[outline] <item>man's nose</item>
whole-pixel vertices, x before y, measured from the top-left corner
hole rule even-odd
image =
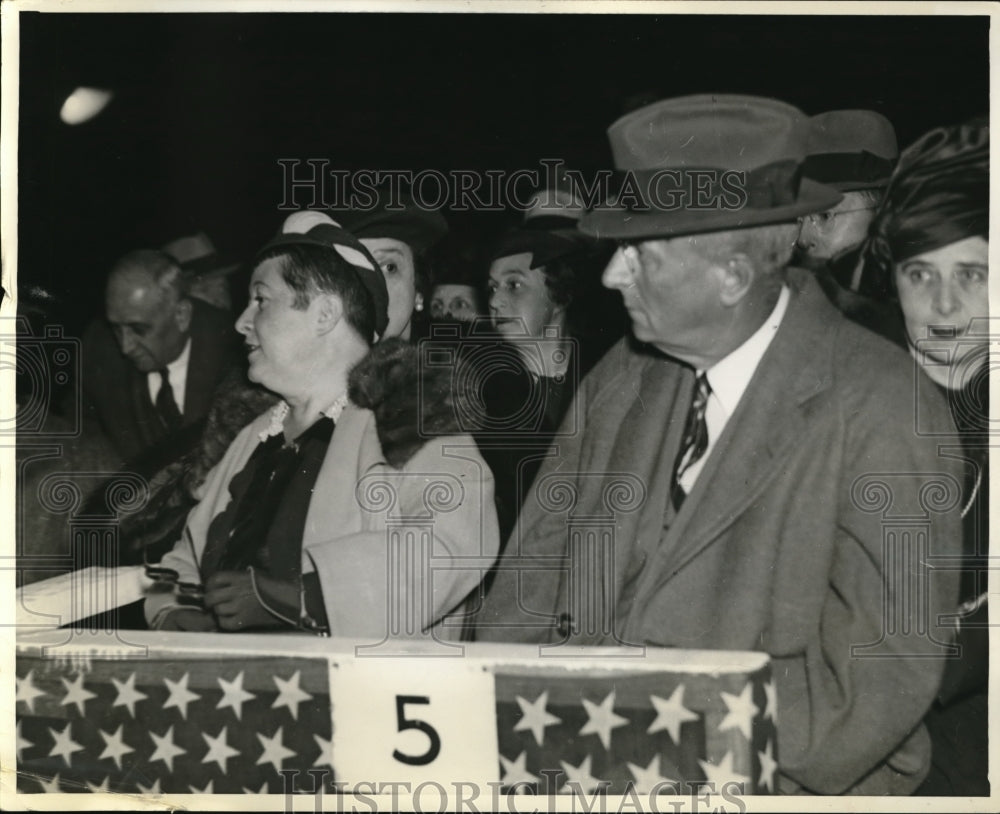
[[[796,242],[796,244],[800,250],[807,251],[813,247],[815,243],[815,228],[809,218],[804,218],[800,225],[799,233]]]
[[[603,285],[607,288],[621,290],[629,286],[632,281],[632,274],[627,260],[625,257],[623,248],[619,248],[614,254],[603,272],[601,280]]]
[[[127,329],[120,332],[119,341],[122,353],[127,356],[136,348],[137,344],[134,334]]]

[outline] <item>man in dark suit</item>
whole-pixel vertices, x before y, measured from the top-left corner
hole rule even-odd
[[[956,466],[937,452],[938,436],[954,432],[943,400],[914,395],[912,364],[896,347],[840,316],[808,273],[788,268],[800,216],[835,207],[840,193],[800,177],[809,123],[797,108],[766,98],[715,95],[664,100],[626,115],[608,130],[617,167],[631,175],[629,208],[605,206],[585,216],[582,230],[620,241],[602,282],[623,295],[634,335],[614,347],[580,384],[575,407],[577,431],[543,463],[478,619],[478,639],[582,645],[645,645],[718,650],[762,650],[770,654],[777,698],[778,774],[760,769],[761,785],[786,793],[909,794],[919,785],[929,766],[929,742],[920,721],[936,694],[950,638],[937,624],[958,593],[953,573],[928,573],[932,558],[958,554],[960,501]]]
[[[89,417],[96,418],[124,461],[146,474],[183,455],[197,440],[217,383],[238,363],[238,338],[230,314],[187,296],[185,278],[179,265],[164,252],[140,249],[118,260],[108,277],[105,300],[106,319],[90,324],[83,338],[83,388]]]

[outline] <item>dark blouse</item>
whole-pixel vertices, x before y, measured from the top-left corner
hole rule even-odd
[[[280,433],[270,437],[258,445],[242,470],[233,477],[229,485],[231,499],[225,510],[214,518],[209,527],[201,568],[202,581],[217,571],[254,569],[282,582],[302,583],[305,589],[305,611],[325,627],[326,619],[318,577],[313,573],[302,575],[301,568],[302,539],[308,510],[318,475],[326,455],[335,424],[332,419],[323,416],[288,445]],[[281,612],[293,618],[299,618],[300,608],[280,607]]]

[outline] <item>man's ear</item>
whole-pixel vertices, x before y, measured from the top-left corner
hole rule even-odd
[[[190,299],[184,298],[179,301],[175,308],[175,318],[178,329],[183,333],[188,333],[190,329],[193,315],[193,304]]]
[[[750,258],[745,253],[738,253],[730,257],[726,263],[720,266],[722,273],[722,283],[720,289],[720,297],[723,305],[730,307],[737,305],[747,294],[752,286],[756,276],[756,270]]]
[[[339,324],[343,317],[343,304],[341,298],[335,294],[329,293],[322,293],[316,296],[316,318],[317,334],[322,335],[328,334]]]

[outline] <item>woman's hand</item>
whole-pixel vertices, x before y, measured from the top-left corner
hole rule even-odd
[[[222,630],[235,631],[251,628],[295,626],[297,622],[294,618],[281,619],[261,604],[261,597],[274,610],[283,613],[287,608],[285,600],[294,597],[290,607],[296,607],[298,600],[298,592],[295,586],[258,573],[252,574],[248,571],[222,571],[214,574],[206,581],[204,603],[215,615]]]
[[[178,610],[173,610],[165,614],[161,621],[155,629],[162,631],[175,631],[206,632],[215,631],[219,629],[215,619],[209,612],[196,608],[185,608]]]

